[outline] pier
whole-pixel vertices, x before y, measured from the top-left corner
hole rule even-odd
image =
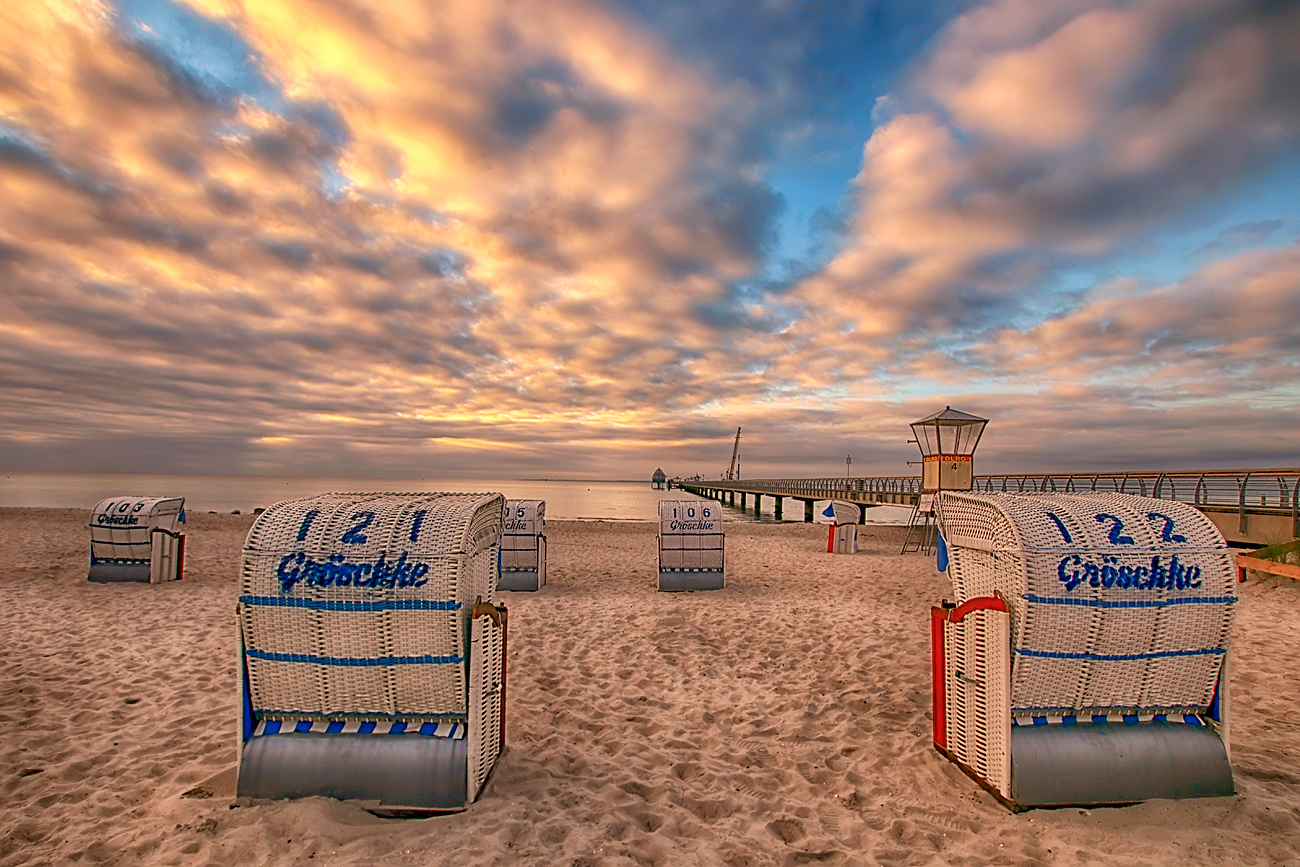
[[[1117,492],[1173,500],[1193,505],[1211,519],[1230,543],[1249,548],[1300,538],[1300,468],[1158,472],[1062,473],[976,475],[972,489],[977,492]],[[782,520],[785,499],[800,501],[805,521],[812,522],[814,501],[836,499],[868,507],[884,505],[914,507],[921,491],[921,477],[918,476],[727,480],[672,480],[671,486],[761,515],[763,497],[773,498],[773,515]]]

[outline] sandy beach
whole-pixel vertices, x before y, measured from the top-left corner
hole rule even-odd
[[[1300,863],[1300,684],[1293,674],[1300,645],[1300,585],[1277,579],[1242,584],[1231,659],[1232,761],[1238,795],[1229,798],[1151,802],[1120,808],[1035,810],[1013,815],[935,751],[931,744],[928,609],[951,591],[929,557],[899,554],[900,529],[867,526],[857,555],[827,555],[823,525],[728,524],[728,586],[721,591],[667,594],[655,592],[655,525],[647,522],[549,522],[550,580],[540,593],[500,593],[510,612],[507,748],[481,797],[464,813],[421,819],[381,819],[352,804],[318,798],[279,802],[236,801],[235,605],[240,552],[252,515],[190,514],[185,580],[157,586],[87,582],[87,510],[0,509],[5,669],[0,684],[0,866],[82,863],[120,865],[653,865],[1141,865],[1183,863],[1253,865]]]

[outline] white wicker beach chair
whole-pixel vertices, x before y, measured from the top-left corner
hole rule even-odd
[[[659,502],[658,569],[658,590],[665,591],[701,590],[722,589],[725,585],[724,545],[725,541],[722,508],[711,501],[700,500],[666,501]]]
[[[545,500],[508,500],[506,504],[506,515],[500,550],[500,567],[501,573],[499,589],[517,591],[537,591],[546,583],[547,540],[545,534]]]
[[[505,499],[499,494],[373,494],[328,494],[286,501],[267,509],[252,526],[244,549],[239,606],[242,713],[238,794],[256,798],[288,798],[316,795],[366,801],[383,810],[463,810],[480,792],[504,743],[506,611],[492,604]]]
[[[857,504],[839,500],[816,500],[813,509],[814,518],[817,523],[829,524],[827,549],[828,553],[852,554],[858,552],[858,529],[863,510]]]
[[[183,577],[184,535],[176,527],[184,521],[184,497],[147,497],[131,495],[107,498],[99,502],[92,510],[89,525],[91,541],[88,580],[96,582],[136,582],[159,583]]]
[[[956,599],[932,610],[935,745],[1012,808],[1074,804],[1126,803],[1153,798],[1207,797],[1234,793],[1228,754],[1227,647],[1237,591],[1232,554],[1216,527],[1201,512],[1180,503],[1119,494],[989,494],[942,492],[938,499],[941,568],[946,567]]]

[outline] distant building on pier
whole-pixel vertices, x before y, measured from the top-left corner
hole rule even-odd
[[[662,489],[667,479],[666,475],[661,468],[657,468],[652,475],[652,482],[655,489]]]

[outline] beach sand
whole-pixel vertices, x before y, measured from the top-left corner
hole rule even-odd
[[[1300,858],[1300,684],[1294,674],[1300,642],[1300,585],[1278,579],[1242,584],[1232,656],[1232,760],[1238,794],[1230,798],[1151,802],[1120,808],[1035,810],[1013,815],[931,747],[928,607],[952,592],[928,556],[899,554],[900,529],[867,526],[857,555],[827,555],[824,526],[731,523],[727,528],[727,588],[718,592],[656,593],[654,523],[549,521],[550,582],[540,593],[500,593],[510,610],[507,747],[481,797],[463,813],[424,819],[380,819],[352,804],[322,799],[246,803],[233,797],[236,754],[235,606],[241,549],[252,516],[191,514],[184,581],[154,586],[87,582],[88,510],[0,509],[0,632],[6,657],[0,692],[0,866],[49,864],[192,865],[765,865],[998,865],[1297,864]]]

